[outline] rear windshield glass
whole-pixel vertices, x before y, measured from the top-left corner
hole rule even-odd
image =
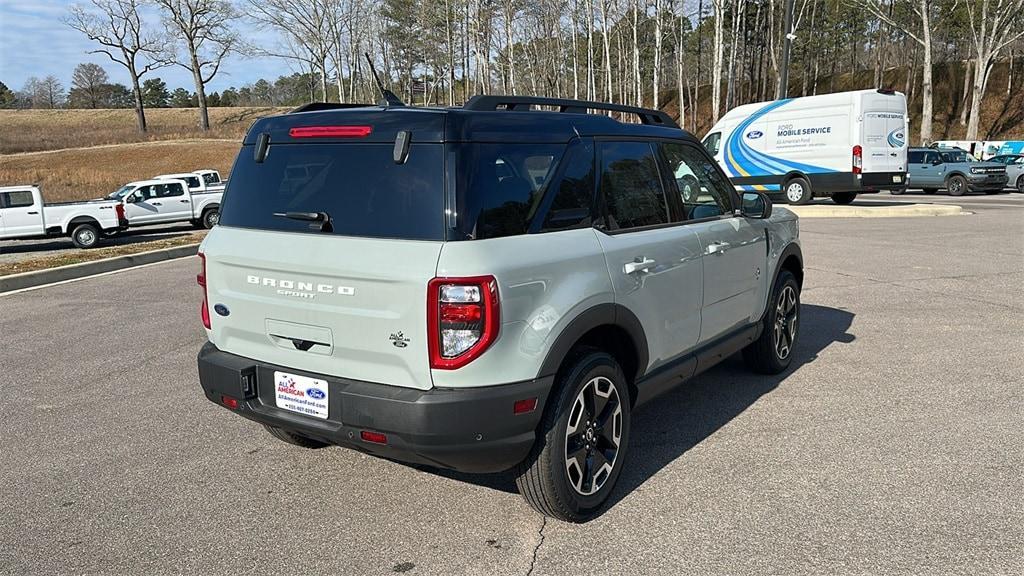
[[[334,235],[427,240],[444,239],[444,171],[443,148],[442,144],[412,144],[405,164],[395,164],[393,157],[394,144],[272,144],[264,161],[255,163],[252,145],[243,147],[234,166],[221,211],[220,225],[269,230],[323,234],[317,227],[311,228],[309,222],[275,215],[291,212],[324,212],[330,217]]]
[[[531,221],[538,211],[543,194],[565,150],[565,144],[496,143],[453,144],[458,156],[457,162],[455,239],[480,239],[500,237],[527,233]]]

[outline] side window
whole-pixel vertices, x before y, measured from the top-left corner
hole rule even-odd
[[[928,164],[931,164],[940,159],[939,154],[935,152],[928,152],[925,157],[924,162]]]
[[[196,188],[200,186],[200,182],[198,177],[189,177],[185,179],[185,180],[190,188]]]
[[[721,132],[716,132],[707,135],[703,141],[703,145],[713,157],[718,155],[721,137]]]
[[[181,184],[177,183],[169,183],[157,187],[157,197],[169,197],[184,196],[184,190]]]
[[[554,195],[548,208],[541,232],[587,227],[591,226],[591,210],[594,192],[594,152],[592,142],[576,144],[570,148],[561,177],[552,184],[549,193]]]
[[[0,208],[13,208],[28,207],[34,205],[34,200],[31,191],[26,190],[24,191],[19,191],[7,192],[0,194],[0,196],[4,196],[0,200]]]
[[[659,173],[658,164],[651,144],[647,142],[604,142],[600,144],[601,156],[601,192],[606,205],[609,230],[616,230],[670,223],[669,210]]]
[[[908,151],[908,163],[915,164],[919,164],[924,163],[925,155],[924,151]]]
[[[146,201],[153,199],[156,196],[155,191],[156,185],[150,185],[148,186],[143,186],[137,189],[137,193],[141,195],[142,199]]]
[[[690,145],[674,143],[661,143],[668,166],[684,207],[685,219],[692,220],[732,214],[735,208],[734,195],[732,185],[717,171],[715,163],[698,149]]]

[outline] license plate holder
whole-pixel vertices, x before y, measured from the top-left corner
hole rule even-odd
[[[902,176],[898,175],[893,175],[892,178],[892,182],[895,183],[901,183],[902,181]]]
[[[278,408],[320,419],[327,419],[329,415],[329,387],[327,381],[280,371],[274,371],[275,391],[275,403]]]

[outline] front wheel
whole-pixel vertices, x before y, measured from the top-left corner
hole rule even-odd
[[[949,178],[947,182],[947,190],[951,196],[962,196],[967,191],[968,187],[966,179],[962,176],[958,175],[954,175]]]
[[[1016,191],[1019,193],[1024,193],[1024,175],[1023,175],[1019,177],[1018,178],[1016,182]]]
[[[785,194],[788,201],[791,204],[801,205],[809,203],[813,197],[813,193],[809,182],[804,177],[795,177],[785,184]]]
[[[800,330],[800,287],[790,270],[782,270],[776,280],[768,306],[762,321],[762,332],[758,339],[743,349],[744,360],[751,369],[762,374],[777,374],[789,367]]]
[[[201,219],[203,227],[207,229],[211,229],[219,223],[219,209],[213,208],[214,209],[209,209],[203,213]]]
[[[834,193],[831,198],[834,203],[841,205],[848,205],[852,203],[855,199],[857,195],[856,193],[845,193]]]
[[[630,400],[628,383],[616,360],[605,352],[592,348],[581,348],[576,351],[560,373],[552,399],[543,419],[536,443],[530,454],[517,470],[516,481],[520,493],[533,508],[547,516],[570,522],[584,522],[596,516],[609,497],[623,468],[630,427]]]
[[[95,247],[99,241],[100,235],[99,229],[94,224],[80,224],[72,230],[71,237],[72,242],[76,247],[84,249]]]

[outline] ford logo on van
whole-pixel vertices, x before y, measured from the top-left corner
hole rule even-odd
[[[317,400],[321,400],[325,398],[326,394],[321,390],[317,388],[308,388],[306,391],[306,395],[311,398]]]
[[[905,137],[904,133],[902,129],[897,129],[890,132],[887,137],[887,141],[890,147],[897,148],[901,148],[905,143]]]
[[[745,135],[749,139],[757,139],[762,137],[763,136],[763,132],[756,130],[752,130]]]

